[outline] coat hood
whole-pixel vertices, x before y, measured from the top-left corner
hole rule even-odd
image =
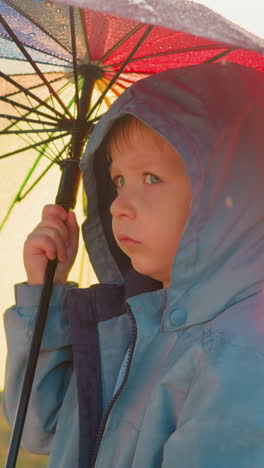
[[[188,222],[174,261],[171,285],[167,292],[167,304],[168,312],[165,316],[164,327],[168,330],[206,321],[211,319],[235,303],[263,289],[264,281],[264,151],[263,147],[264,117],[264,76],[261,72],[235,64],[222,62],[168,70],[139,81],[129,88],[111,107],[96,126],[81,162],[84,184],[88,199],[87,219],[83,226],[83,234],[88,252],[99,281],[107,283],[123,284],[127,278],[133,278],[134,294],[159,288],[160,284],[134,272],[127,257],[118,248],[111,233],[111,222],[109,207],[115,195],[108,171],[103,140],[116,120],[126,114],[134,115],[170,142],[180,154],[183,159],[192,184],[192,207]]]

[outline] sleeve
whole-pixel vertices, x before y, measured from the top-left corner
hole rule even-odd
[[[191,385],[178,421],[176,429],[164,445],[162,468],[180,467],[185,468],[221,468],[225,467],[248,468],[262,468],[264,463],[264,341],[259,334],[256,343],[246,344],[240,339],[235,341],[222,339],[222,350],[219,346],[211,355],[206,354],[201,358],[199,367]]]
[[[49,453],[52,437],[55,431],[59,411],[72,374],[72,352],[69,325],[63,305],[65,296],[68,289],[78,285],[71,283],[67,285],[56,285],[53,290],[36,370],[22,438],[22,446],[27,450],[38,453]],[[27,357],[33,332],[42,286],[32,286],[24,283],[15,286],[16,305],[5,311],[4,320],[8,351],[7,358],[5,384],[3,398],[3,408],[5,416],[11,426],[13,423],[25,369]]]

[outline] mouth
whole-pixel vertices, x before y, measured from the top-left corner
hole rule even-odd
[[[129,247],[137,246],[141,244],[142,243],[124,234],[118,234],[117,237],[119,243],[125,246],[131,246]]]

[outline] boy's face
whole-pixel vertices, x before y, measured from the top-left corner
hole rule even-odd
[[[191,183],[183,162],[176,150],[164,139],[148,127],[142,124],[138,125],[130,125],[128,139],[121,132],[114,141],[110,141],[110,153],[112,161],[110,172],[117,189],[118,194],[111,207],[113,233],[117,243],[123,252],[130,257],[133,266],[136,271],[163,282],[165,288],[169,285],[173,261],[183,233],[184,227],[190,214],[191,190]]]

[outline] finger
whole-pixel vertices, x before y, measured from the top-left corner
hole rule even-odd
[[[75,213],[70,211],[67,218],[66,224],[69,234],[69,246],[71,250],[71,253],[76,252],[78,248],[79,236],[79,227],[77,222]]]
[[[48,259],[52,260],[57,257],[60,262],[65,262],[67,257],[66,250],[66,246],[64,241],[57,230],[47,227],[43,227],[38,229],[37,233],[31,235],[29,239],[30,247],[32,250],[33,254],[45,254]]]
[[[79,227],[77,222],[75,213],[72,211],[71,210],[68,214],[66,222],[66,225],[70,234],[71,238],[75,238],[79,236]]]
[[[67,217],[67,221],[66,221],[69,225],[73,227],[73,231],[77,226],[78,228],[78,225],[75,212],[74,211],[70,211],[66,214],[68,215]]]
[[[46,218],[48,216],[52,215],[60,217],[63,220],[61,221],[66,221],[67,217],[67,213],[65,209],[61,206],[60,205],[50,204],[51,205],[47,205],[43,208],[42,215],[42,219]]]
[[[47,215],[49,216],[45,217],[39,225],[38,228],[42,229],[43,228],[55,229],[64,241],[67,247],[68,244],[69,246],[70,240],[70,231],[66,223],[63,222],[61,218],[56,215]]]

